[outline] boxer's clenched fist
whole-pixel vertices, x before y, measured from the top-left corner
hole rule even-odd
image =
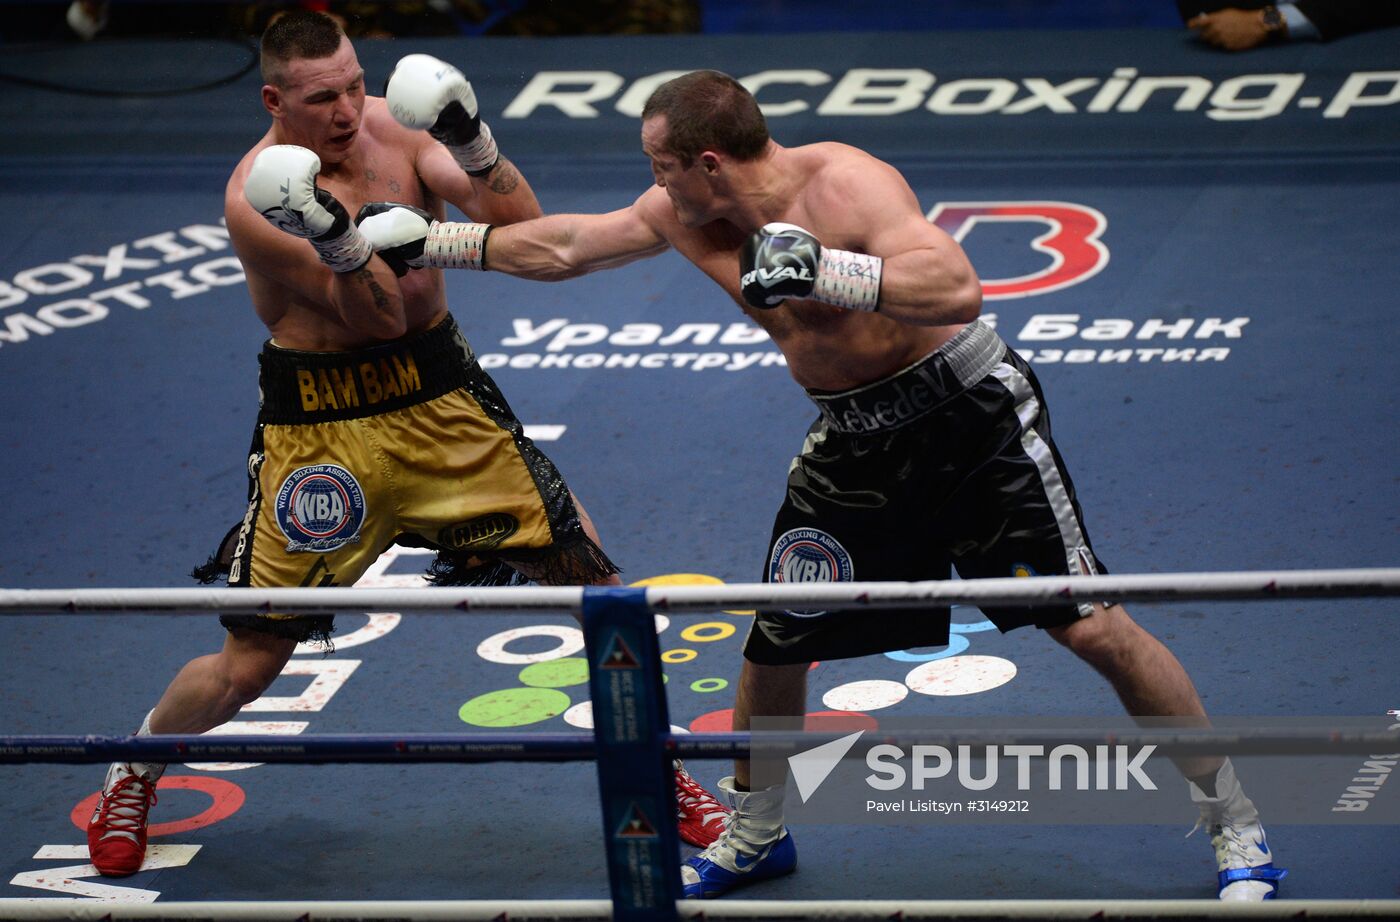
[[[401,277],[410,269],[431,268],[452,268],[483,269],[486,240],[492,227],[486,224],[438,221],[432,214],[414,206],[392,202],[371,202],[362,207],[356,219],[356,224],[379,256]]]
[[[471,85],[457,68],[430,55],[412,54],[401,59],[390,76],[384,93],[391,113],[398,122],[408,128],[427,131],[450,150],[459,164],[471,175],[484,175],[492,169],[500,155],[489,128],[481,120],[476,97]]]
[[[773,309],[788,299],[813,299],[851,310],[876,311],[878,307],[883,262],[879,257],[823,247],[815,235],[798,225],[774,222],[765,225],[747,240],[740,254],[740,286],[743,300],[754,309]]]
[[[250,205],[272,224],[287,233],[310,240],[324,263],[337,272],[348,272],[359,268],[367,262],[373,251],[350,220],[347,212],[334,196],[317,186],[316,178],[321,166],[320,158],[311,150],[293,145],[274,145],[263,150],[256,157],[244,185],[244,194]]]

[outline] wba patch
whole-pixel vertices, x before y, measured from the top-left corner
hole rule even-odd
[[[774,544],[770,555],[769,582],[776,583],[821,582],[848,582],[854,579],[852,558],[843,546],[832,536],[820,530],[811,528],[797,528],[789,531],[780,536]],[[788,611],[792,615],[806,617],[822,615],[825,611]]]
[[[344,468],[333,464],[323,464],[299,468],[288,475],[278,491],[275,501],[275,512],[278,524],[288,541],[287,552],[326,553],[359,541],[359,533],[364,520],[366,508],[362,489],[352,474]]]

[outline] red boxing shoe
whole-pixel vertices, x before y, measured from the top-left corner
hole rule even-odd
[[[157,802],[154,783],[131,771],[125,763],[117,763],[112,766],[87,830],[90,861],[102,875],[118,877],[134,874],[140,869],[147,847],[147,820],[150,807]]]
[[[730,811],[696,781],[686,770],[681,762],[674,761],[678,826],[680,838],[687,843],[699,848],[706,848],[714,842],[724,830]]]

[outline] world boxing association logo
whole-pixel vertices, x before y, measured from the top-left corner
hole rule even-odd
[[[366,507],[362,489],[352,474],[344,468],[333,464],[322,464],[299,468],[288,475],[279,489],[275,503],[275,512],[279,526],[288,540],[286,551],[293,552],[326,553],[360,540],[359,533],[364,520]]]
[[[814,528],[799,528],[787,531],[775,541],[770,555],[769,582],[778,583],[847,582],[854,579],[852,558],[840,542],[828,533]],[[798,617],[814,617],[826,614],[825,610],[809,611],[790,611],[786,613]]]

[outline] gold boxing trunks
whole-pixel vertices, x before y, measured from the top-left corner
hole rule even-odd
[[[533,444],[449,315],[434,328],[396,342],[349,352],[302,352],[266,344],[260,357],[262,404],[249,458],[249,501],[245,519],[232,535],[228,585],[262,587],[350,586],[395,541],[439,550],[437,570],[450,583],[501,583],[515,576],[514,567],[545,583],[599,582],[617,570],[585,533],[566,484],[551,461]],[[332,616],[223,616],[225,627],[258,630],[302,641],[329,638]]]

